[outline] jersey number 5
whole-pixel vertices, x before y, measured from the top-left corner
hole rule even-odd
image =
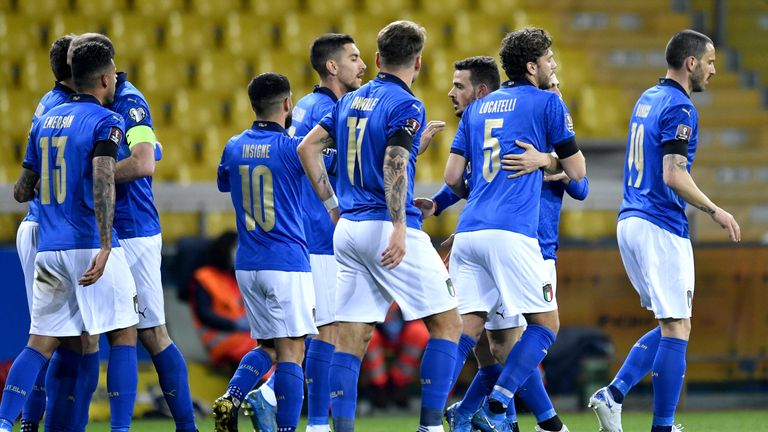
[[[52,171],[49,166],[49,138],[45,137],[41,138],[39,144],[41,151],[41,161],[40,198],[41,204],[46,205],[51,204],[51,193],[50,176],[53,176],[53,182],[54,196],[58,204],[62,204],[66,198],[66,162],[64,156],[66,148],[67,136],[62,136],[58,137],[52,137],[50,140],[51,147],[57,148],[56,159]]]
[[[356,161],[360,168],[360,185],[363,186],[362,177],[362,142],[368,118],[348,117],[347,124],[349,130],[348,134],[347,157],[347,172],[350,184],[355,185],[355,169]]]
[[[250,165],[239,165],[241,179],[243,206],[246,222],[246,229],[249,231],[255,231],[257,223],[264,232],[267,232],[274,228],[275,220],[273,177],[271,172],[267,166],[259,165],[255,167],[250,172]]]
[[[487,119],[485,122],[484,132],[483,153],[483,168],[482,173],[484,178],[487,182],[491,182],[499,172],[500,166],[500,151],[501,151],[499,139],[492,136],[492,130],[503,127],[503,119]]]
[[[643,143],[644,139],[644,124],[633,123],[632,125],[631,132],[627,164],[628,164],[628,168],[627,185],[639,188],[643,178],[644,158],[644,147]],[[632,169],[634,165],[637,174],[634,183],[632,181]]]

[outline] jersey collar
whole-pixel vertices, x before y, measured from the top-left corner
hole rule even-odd
[[[335,94],[332,90],[328,88],[323,86],[315,85],[314,88],[313,93],[321,93],[329,97],[334,103],[338,102],[338,99]]]
[[[127,80],[127,73],[125,72],[118,72],[117,75],[117,80],[116,85],[120,85],[126,82]]]
[[[63,92],[68,95],[74,94],[75,92],[73,89],[67,86],[60,82],[56,82],[53,88],[54,91],[58,91]]]
[[[505,81],[502,85],[502,87],[511,88],[515,87],[519,87],[528,85],[529,86],[533,86],[533,82],[532,84],[528,79],[521,78],[523,79]]]
[[[385,82],[391,82],[397,84],[413,96],[413,93],[409,87],[407,86],[405,82],[395,75],[380,71],[377,75],[376,79]]]
[[[682,92],[686,97],[690,99],[690,96],[682,86],[676,81],[672,79],[666,78],[660,78],[659,81],[659,85],[662,86],[667,86],[675,88]]]
[[[278,123],[270,121],[257,120],[253,122],[252,129],[255,130],[262,130],[278,132],[287,135],[286,129],[278,124]]]
[[[89,94],[78,93],[74,93],[70,95],[69,100],[71,102],[84,102],[95,103],[101,105],[100,101],[94,96]]]

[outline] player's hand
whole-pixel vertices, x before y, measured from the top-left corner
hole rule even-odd
[[[394,269],[404,258],[406,251],[405,238],[406,240],[406,225],[403,223],[394,224],[394,228],[391,234],[388,246],[382,253],[382,257],[381,262],[383,266],[390,270]]]
[[[110,249],[100,249],[98,253],[94,257],[89,267],[79,281],[79,284],[83,286],[88,286],[93,284],[102,276],[111,251]]]
[[[712,219],[719,224],[722,228],[727,230],[728,232],[729,239],[734,242],[739,242],[741,239],[741,235],[740,228],[734,217],[729,213],[722,209],[718,207],[715,212],[711,215]]]
[[[518,154],[505,154],[501,160],[501,169],[509,171],[516,171],[515,174],[508,175],[508,178],[516,178],[535,171],[550,164],[548,154],[540,152],[531,144],[516,140],[516,145],[524,149],[524,153]]]
[[[425,152],[428,148],[434,135],[441,131],[445,130],[446,123],[443,121],[431,120],[433,121],[429,121],[422,133],[420,143],[419,152],[418,154],[420,155]]]
[[[545,172],[543,179],[546,182],[550,182],[561,181],[566,184],[566,185],[570,183],[570,179],[564,171],[561,172],[556,174],[546,174]]]
[[[337,224],[339,219],[340,219],[340,214],[339,207],[335,207],[335,208],[329,211],[329,216],[334,224],[335,225]]]
[[[414,198],[414,205],[421,210],[423,220],[424,219],[433,216],[437,209],[437,206],[433,199],[427,198]]]
[[[443,261],[447,269],[449,267],[450,257],[451,257],[452,247],[454,240],[455,234],[451,234],[446,240],[441,243],[441,247],[449,249],[447,253],[443,259]]]

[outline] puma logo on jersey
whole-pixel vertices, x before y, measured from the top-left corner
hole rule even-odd
[[[686,113],[690,118],[691,115],[691,110],[683,108],[681,108],[682,111]]]

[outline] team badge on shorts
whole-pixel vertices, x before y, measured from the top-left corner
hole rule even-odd
[[[553,289],[551,283],[546,283],[542,288],[543,293],[543,297],[546,302],[551,303],[554,298],[554,294]]]
[[[687,290],[687,300],[688,308],[691,309],[692,307],[692,300],[693,294],[692,290]]]
[[[446,280],[446,284],[448,292],[451,297],[455,297],[456,295],[454,287],[450,278],[449,278],[447,279]]]
[[[133,303],[134,309],[136,314],[139,314],[138,295],[134,295],[133,298]]]

